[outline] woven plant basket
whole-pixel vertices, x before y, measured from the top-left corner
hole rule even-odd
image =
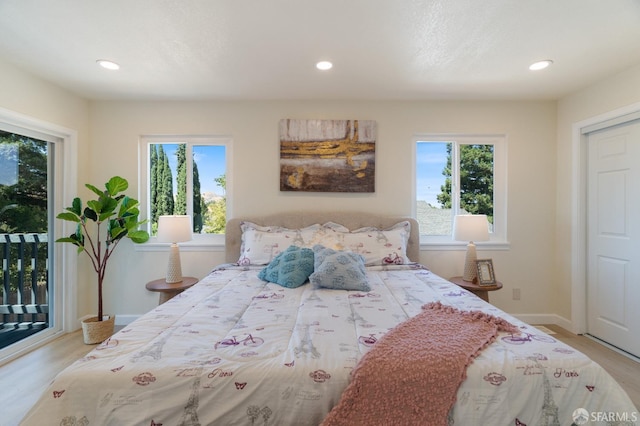
[[[110,337],[114,333],[115,315],[111,315],[102,321],[97,321],[97,317],[92,317],[82,321],[82,326],[84,341],[85,344],[97,344],[102,342]]]

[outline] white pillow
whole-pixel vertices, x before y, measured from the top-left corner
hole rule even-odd
[[[403,264],[407,264],[412,263],[406,254],[410,231],[411,226],[409,221],[404,221],[396,224],[389,228],[383,230],[373,227],[367,227],[348,232],[335,233],[338,239],[335,245],[325,244],[323,245],[339,250],[348,250],[359,254],[364,257],[366,265]]]
[[[241,254],[237,264],[244,265],[267,265],[280,253],[292,245],[309,248],[319,245],[337,250],[347,250],[360,254],[364,257],[366,265],[403,264],[412,263],[406,253],[407,246],[410,233],[410,222],[404,221],[382,230],[374,227],[366,227],[351,231],[342,225],[332,222],[328,222],[322,225],[316,224],[300,229],[290,229],[278,226],[261,226],[244,220],[241,224],[242,235]]]
[[[349,231],[344,226],[330,222],[323,225],[316,224],[300,229],[293,229],[277,226],[261,226],[251,222],[245,221],[240,224],[242,234],[241,253],[237,264],[244,265],[267,265],[279,254],[291,246],[310,248],[318,244],[330,247],[335,246],[338,241],[337,235]]]

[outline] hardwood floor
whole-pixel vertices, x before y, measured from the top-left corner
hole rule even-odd
[[[50,343],[5,365],[0,367],[0,390],[2,390],[2,415],[0,415],[0,426],[16,426],[39,397],[44,388],[48,385],[58,372],[85,355],[95,347],[94,345],[84,345],[82,335],[79,331],[61,337]],[[636,406],[640,408],[640,363],[616,352],[584,336],[577,336],[557,326],[547,325],[546,327],[556,332],[553,336],[587,355],[598,363],[614,377],[626,391]]]
[[[587,355],[593,360],[599,364],[616,380],[627,393],[634,404],[636,408],[640,409],[640,362],[632,359],[613,350],[604,345],[600,344],[588,337],[571,333],[558,326],[552,325],[547,325],[546,327],[556,332],[553,337],[562,341],[572,347]]]
[[[0,426],[16,426],[40,396],[43,390],[60,371],[95,348],[95,345],[87,345],[83,344],[82,330],[61,336],[54,341],[0,367],[0,388],[3,394],[3,406],[0,418]]]

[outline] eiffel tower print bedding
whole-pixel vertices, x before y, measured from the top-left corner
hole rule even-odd
[[[537,329],[522,322],[416,264],[366,267],[368,291],[353,291],[319,288],[307,283],[296,288],[287,288],[258,279],[261,267],[229,265],[218,267],[199,283],[131,323],[58,375],[25,418],[23,425],[62,424],[81,425],[320,425],[350,384],[352,370],[388,331],[420,313],[424,305],[434,301],[461,311],[476,311],[505,320],[519,331],[499,331],[492,343],[480,351],[466,368],[464,380],[449,398],[456,403],[437,423],[444,425],[571,425],[576,412],[626,413],[630,416],[637,411],[624,391],[601,367],[582,354]],[[446,335],[441,348],[431,350],[445,351],[465,334],[454,330]],[[419,351],[421,339],[408,337],[403,343]],[[593,424],[634,424],[629,416],[626,422],[589,422]],[[439,386],[434,385],[428,391],[439,392]],[[414,372],[422,367],[416,362]],[[386,377],[395,381],[403,377]]]

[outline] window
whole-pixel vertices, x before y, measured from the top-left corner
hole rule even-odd
[[[452,235],[453,217],[457,214],[486,214],[490,223],[490,240],[494,243],[506,243],[506,145],[504,136],[426,135],[419,135],[415,138],[416,146],[415,190],[416,196],[415,215],[420,225],[421,243],[442,245],[453,244]]]
[[[141,182],[140,189],[141,215],[148,220],[148,230],[153,238],[157,233],[157,222],[160,215],[182,215],[187,214],[192,216],[194,241],[206,244],[222,243],[229,207],[227,198],[229,177],[226,166],[230,148],[230,139],[223,137],[184,136],[176,137],[144,136],[141,140]]]

